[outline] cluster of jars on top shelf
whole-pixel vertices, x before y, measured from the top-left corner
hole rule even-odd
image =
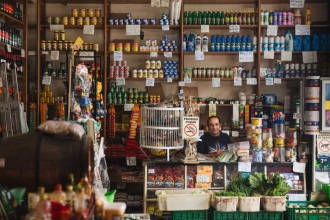
[[[125,19],[110,18],[108,21],[108,24],[111,25],[156,25],[157,23],[157,19],[155,18],[139,18],[133,19],[132,14],[130,13],[128,13]],[[161,19],[158,19],[158,24],[161,25],[176,25],[179,23],[178,20],[173,20],[168,18],[168,14],[167,13],[163,13]]]
[[[302,24],[302,17],[300,11],[300,9],[294,9],[294,11],[289,10],[285,11],[273,11],[261,10],[260,17],[260,21],[261,25],[298,25]],[[307,25],[311,25],[311,12],[309,8],[306,10],[305,17],[305,22],[303,22]]]
[[[192,74],[189,74],[190,70],[186,69],[185,73],[185,77],[200,78],[251,78],[256,77],[256,70],[257,69],[253,68],[249,70],[245,70],[243,66],[234,66],[232,67],[227,67],[213,68],[197,67],[193,67],[192,70]]]
[[[221,11],[207,11],[197,11],[199,12],[193,11],[185,11],[184,14],[184,24],[187,25],[256,25],[258,22],[258,13],[254,11],[243,12],[239,11],[225,11],[227,12]]]
[[[66,68],[66,64],[64,62],[60,62],[60,66],[59,69],[54,68],[52,61],[46,61],[46,66],[43,72],[43,76],[61,77],[63,77],[63,78],[67,76]]]
[[[71,17],[47,17],[47,24],[52,25],[102,25],[103,23],[103,19],[101,16],[101,9],[95,9],[89,8],[91,9],[72,9]]]

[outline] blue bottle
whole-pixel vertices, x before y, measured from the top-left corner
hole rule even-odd
[[[230,51],[235,51],[236,43],[236,37],[233,35],[231,38],[231,44]]]
[[[221,38],[218,34],[216,37],[216,50],[217,52],[221,51]]]
[[[184,53],[185,52],[187,51],[187,36],[184,32],[183,35],[183,49],[182,47]]]
[[[216,48],[216,36],[214,35],[211,36],[211,40],[210,51],[213,52],[214,52]]]
[[[321,33],[319,39],[320,37],[320,50],[322,51],[326,51],[328,47],[327,37],[325,33]]]
[[[320,50],[320,46],[319,35],[317,34],[313,34],[312,37],[312,50],[314,51],[318,51]]]
[[[284,72],[283,74],[282,62],[278,60],[277,63],[278,61],[278,70],[277,68],[275,77],[278,78],[283,78]]]
[[[236,41],[236,47],[235,51],[240,51],[241,41],[241,37],[238,35],[237,34]]]
[[[244,35],[242,35],[241,40],[240,52],[241,51],[246,51],[246,39]]]
[[[195,50],[195,37],[193,33],[191,32],[188,37],[188,45],[187,43],[188,47],[188,52],[194,52]]]
[[[310,36],[306,35],[304,35],[303,38],[303,51],[310,51],[311,49],[311,41]]]
[[[226,47],[225,51],[230,51],[231,47],[231,39],[229,35],[227,35],[226,40]]]
[[[252,40],[250,36],[251,35],[247,35],[246,44],[246,51],[252,51]]]
[[[302,37],[299,35],[295,35],[294,38],[294,51],[301,51],[302,49]]]

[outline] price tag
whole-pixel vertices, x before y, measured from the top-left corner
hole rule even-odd
[[[257,78],[247,78],[247,85],[257,85]]]
[[[122,61],[123,59],[123,52],[121,51],[114,51],[114,61]]]
[[[21,57],[25,57],[25,50],[23,49],[21,49]]]
[[[161,6],[159,7],[169,7],[169,0],[161,0]]]
[[[57,31],[64,30],[64,25],[50,25],[50,30],[53,31]]]
[[[45,85],[50,85],[51,83],[51,76],[43,76],[42,80],[42,84]]]
[[[88,57],[94,57],[94,52],[80,51],[79,54],[79,56]]]
[[[134,104],[124,104],[124,111],[132,111],[133,107],[134,107]]]
[[[151,0],[151,7],[160,7],[160,4],[161,0]]]
[[[164,52],[164,57],[168,58],[172,58],[172,52]]]
[[[155,173],[155,169],[148,169],[148,174],[154,174]]]
[[[238,172],[251,172],[251,162],[238,162]]]
[[[295,25],[295,34],[298,35],[310,35],[310,25]]]
[[[278,30],[278,26],[276,25],[267,25],[267,36],[277,36]]]
[[[287,194],[288,196],[288,201],[305,201],[307,200],[306,195],[307,194]]]
[[[274,78],[274,84],[281,84],[282,79],[280,78]]]
[[[146,78],[146,86],[153,87],[154,87],[155,78]]]
[[[293,165],[293,171],[299,173],[305,173],[306,165],[306,163],[294,162]]]
[[[94,25],[84,25],[83,30],[83,34],[90,35],[94,35]]]
[[[49,55],[49,51],[42,51],[41,54],[48,55]]]
[[[267,68],[260,68],[260,77],[262,78],[266,76],[267,74]]]
[[[304,4],[305,0],[290,0],[290,8],[303,8],[304,6]]]
[[[274,51],[264,51],[264,59],[274,59]]]
[[[232,131],[232,137],[239,137],[239,132],[237,131]]]
[[[184,80],[185,85],[187,83],[191,83],[191,78],[189,77],[185,77]]]
[[[239,54],[239,62],[253,62],[254,60],[253,51],[240,51]]]
[[[242,78],[234,78],[234,86],[242,86]]]
[[[274,85],[274,79],[272,78],[265,78],[265,85],[267,86]]]
[[[11,45],[7,44],[7,52],[11,53],[12,52]]]
[[[293,113],[293,119],[301,119],[301,114],[299,113]]]
[[[212,78],[212,87],[217,88],[215,87],[220,87],[221,85],[221,83],[220,78]]]
[[[167,78],[167,82],[173,82],[173,78],[169,77]]]
[[[303,51],[302,53],[303,59],[303,63],[317,63],[317,52],[315,51]]]
[[[162,25],[162,31],[169,31],[170,30],[169,25]]]
[[[201,25],[201,33],[209,33],[209,25]]]
[[[204,53],[201,51],[195,51],[195,60],[204,60]]]
[[[126,25],[126,35],[140,35],[140,25]]]
[[[59,60],[59,51],[51,51],[50,55],[50,59],[53,60]]]
[[[150,57],[158,57],[158,52],[150,52]]]
[[[178,83],[180,87],[184,87],[185,86],[185,82],[180,81],[179,83]]]
[[[137,162],[136,164],[136,157],[126,157],[126,160],[127,166],[136,166]]]
[[[119,86],[125,86],[125,78],[121,77],[117,77],[116,80],[116,85]]]
[[[292,61],[292,51],[281,51],[281,61]]]
[[[240,25],[229,25],[229,32],[232,33],[239,33],[240,31]]]

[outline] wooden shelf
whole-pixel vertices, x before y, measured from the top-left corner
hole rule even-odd
[[[75,29],[79,29],[83,30],[84,26],[85,25],[64,25],[64,30]],[[50,29],[50,25],[41,25],[39,26],[43,29]],[[105,27],[102,25],[94,25],[94,28],[97,29],[102,29]],[[63,24],[59,24],[57,25],[61,25]]]
[[[12,50],[21,51],[22,48],[14,47],[15,46],[10,46]],[[2,42],[0,42],[0,46],[7,47],[7,44],[6,44]]]
[[[330,25],[326,24],[316,24],[309,26],[313,29],[329,29],[330,27]],[[278,25],[277,24],[278,28],[287,29],[291,29],[295,28],[295,25]],[[261,25],[262,30],[263,29],[266,29],[268,25]],[[242,28],[241,26],[240,28]]]
[[[24,22],[17,19],[1,11],[0,12],[0,16],[4,16],[6,21],[7,22],[11,25],[9,26],[18,25],[19,27],[23,27],[24,26]]]
[[[209,28],[212,29],[229,29],[229,26],[231,25],[209,25]],[[183,28],[186,29],[200,29],[201,27],[201,25],[184,25]],[[242,29],[256,28],[259,26],[257,25],[239,25],[241,30]]]
[[[162,25],[161,25],[155,24],[157,25],[140,25],[140,28],[143,29],[157,29],[162,30]],[[113,29],[126,29],[126,25],[108,25],[107,24],[108,28]],[[169,29],[171,30],[172,29],[178,29],[182,26],[178,25],[169,25]]]
[[[222,52],[212,52],[208,51],[210,52],[204,52],[204,55],[237,55],[240,53],[235,51],[233,52],[226,51]],[[195,55],[195,53],[193,52],[183,52],[184,55]],[[255,54],[257,54],[257,52],[255,51],[251,51]],[[247,51],[240,51],[243,52],[249,52]]]
[[[289,4],[290,2],[286,0],[260,0],[262,4],[287,4],[289,7]],[[312,3],[328,3],[328,0],[305,0],[305,4]]]
[[[212,78],[192,78],[191,80],[192,82],[201,81],[212,81]],[[221,81],[234,81],[234,78],[220,78]],[[246,80],[246,78],[242,78],[242,81]]]
[[[292,54],[297,54],[299,55],[300,54],[301,56],[302,52],[313,52],[311,51],[292,51],[291,50]],[[318,54],[330,54],[330,51],[317,51]],[[274,54],[281,54],[281,51],[274,51]],[[264,53],[264,51],[260,51],[260,54],[263,55]],[[290,51],[286,51],[284,52],[288,52]]]
[[[125,80],[134,81],[146,81],[146,78],[125,78]],[[156,83],[158,81],[167,81],[167,78],[155,78]],[[180,80],[179,78],[176,78],[172,79],[174,83],[176,81],[180,81]],[[116,80],[116,78],[112,78],[108,77],[107,79],[110,80]]]
[[[124,55],[125,54],[133,54],[131,55],[138,54],[143,54],[150,55],[151,52],[157,52],[159,54],[163,54],[166,52],[162,51],[136,51],[138,52],[132,51],[122,51]],[[171,52],[173,54],[179,54],[182,52],[178,51],[165,51],[167,52]],[[107,52],[111,54],[115,53],[112,51]]]

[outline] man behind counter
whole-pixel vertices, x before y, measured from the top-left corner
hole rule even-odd
[[[225,133],[221,132],[221,121],[219,117],[217,116],[210,116],[207,121],[208,129],[209,133],[206,133],[200,137],[202,141],[198,142],[197,147],[197,151],[198,153],[207,154],[215,154],[213,153],[221,154],[223,150],[228,146],[226,145],[232,143],[232,141],[230,137]]]

